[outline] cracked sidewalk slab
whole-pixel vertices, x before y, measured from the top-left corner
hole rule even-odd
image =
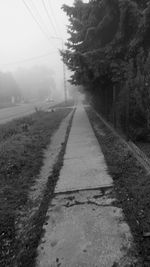
[[[134,246],[132,236],[129,227],[124,221],[123,215],[121,209],[113,205],[115,199],[111,197],[111,189],[106,189],[105,194],[100,190],[82,191],[75,193],[57,195],[52,202],[48,212],[48,219],[44,226],[45,233],[46,233],[42,239],[38,249],[37,267],[55,267],[59,266],[64,267],[107,267],[118,266],[123,267],[130,266],[136,263],[136,259],[134,255]]]

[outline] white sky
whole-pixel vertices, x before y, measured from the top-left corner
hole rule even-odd
[[[47,65],[54,70],[57,87],[61,88],[63,80],[63,69],[62,62],[57,48],[61,48],[61,40],[51,39],[47,36],[56,36],[62,37],[65,41],[67,38],[67,32],[66,25],[68,24],[68,20],[65,13],[61,9],[61,7],[64,3],[69,5],[73,4],[74,0],[0,0],[0,71],[16,71],[19,67],[28,68],[32,66],[39,65]],[[42,27],[43,31],[46,32],[46,36],[43,33],[40,28],[34,20],[25,5],[24,2],[27,4]],[[38,57],[45,54],[49,54],[48,56],[42,57],[35,60],[29,60],[27,59]],[[50,21],[44,8],[44,2],[46,6],[50,16]],[[56,30],[55,31],[52,25],[55,25]],[[20,61],[25,60],[24,63]]]
[[[58,55],[57,48],[61,48],[61,40],[50,40],[45,36],[49,35],[50,36],[55,36],[57,35],[66,39],[67,34],[66,31],[67,18],[64,13],[61,9],[63,2],[72,6],[73,0],[24,0],[30,7],[37,19],[42,18],[42,22],[44,22],[43,31],[46,31],[46,35],[43,34],[40,29],[25,6],[22,0],[0,0],[0,70],[13,70],[19,67],[19,66],[26,67],[37,64],[44,63],[48,62],[51,67],[57,68],[60,64],[60,56]],[[46,57],[40,58],[36,60],[28,61],[23,63],[19,62],[15,64],[11,64],[11,63],[43,55],[49,53],[51,54]],[[44,8],[43,1],[47,6],[47,8],[55,26],[57,28],[57,32],[55,32],[51,24]],[[36,12],[35,6],[38,10],[38,14]],[[52,8],[50,11],[50,4]]]

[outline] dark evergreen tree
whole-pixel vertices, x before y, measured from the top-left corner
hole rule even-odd
[[[145,78],[149,83],[148,74],[148,69],[146,72],[147,61],[149,53],[150,41],[149,37],[150,33],[150,6],[149,1],[117,0],[90,0],[89,3],[84,3],[80,0],[76,0],[73,6],[64,5],[63,9],[69,17],[70,24],[68,30],[70,36],[67,43],[67,48],[65,52],[62,52],[63,59],[68,67],[73,73],[71,80],[72,83],[84,86],[85,90],[88,90],[96,101],[96,104],[106,116],[115,121],[115,117],[119,114],[119,120],[124,128],[128,122],[132,133],[133,125],[144,129],[147,124],[149,110],[149,86],[145,87]],[[137,114],[142,113],[140,123],[137,124]],[[128,121],[124,117],[131,117]],[[130,107],[130,112],[127,111],[127,107]],[[142,54],[142,61],[140,59]]]

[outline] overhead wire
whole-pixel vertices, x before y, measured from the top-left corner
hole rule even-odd
[[[43,30],[43,27],[37,19],[37,18],[32,11],[30,6],[29,6],[25,0],[22,0],[23,3],[30,14],[33,19],[40,29],[41,31],[45,36],[48,40],[49,42],[52,41],[52,40],[45,30],[44,28]]]
[[[50,24],[51,24],[54,31],[57,37],[57,32],[54,24],[52,19],[51,18],[50,14],[47,8],[46,4],[44,0],[42,0],[42,3],[45,11],[50,22]]]
[[[45,28],[41,22],[42,21],[43,23],[42,17],[38,9],[33,0],[30,0],[30,6],[29,3],[25,1],[27,0],[22,0],[25,6],[33,19],[40,29],[41,31],[45,36],[54,48],[56,48],[53,43],[52,40],[57,39],[52,37],[50,32],[45,30]],[[51,23],[51,20],[52,22],[51,17],[49,11],[49,9],[47,9],[47,6],[44,0],[42,0],[42,3],[45,11]],[[49,6],[51,12],[53,13],[51,3],[49,2],[50,5]],[[36,11],[36,16],[34,12],[34,11]],[[55,29],[55,33],[56,31],[56,29],[54,28],[52,29]],[[56,32],[56,37],[57,37],[57,33]],[[34,10],[33,12],[33,8],[34,6]],[[53,25],[52,23],[51,25]],[[61,37],[60,39],[62,39]]]
[[[59,52],[57,51],[51,51],[53,52],[41,55],[34,57],[28,58],[21,60],[16,61],[7,63],[4,63],[0,64],[1,65],[5,66],[14,65],[19,63],[23,63],[35,60],[45,57],[54,53]]]
[[[49,33],[50,27],[47,27],[50,25],[47,25],[43,19],[42,15],[41,15],[39,10],[37,6],[34,1],[35,0],[30,0],[30,2],[29,2],[32,9],[33,6],[35,13],[36,11],[37,17],[38,17],[40,22],[43,26],[45,28],[48,30],[48,35]]]
[[[60,36],[62,37],[61,34],[60,28],[55,15],[54,12],[53,7],[51,1],[52,0],[47,0],[48,6],[53,18],[54,18],[54,20],[55,24]]]

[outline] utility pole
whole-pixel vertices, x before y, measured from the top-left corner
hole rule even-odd
[[[67,103],[67,88],[66,75],[66,68],[64,62],[63,63],[63,70],[64,84],[64,93],[65,103]],[[62,51],[64,51],[64,43],[62,38]]]
[[[62,60],[63,64],[63,73],[64,87],[64,95],[65,103],[67,103],[67,88],[66,73],[66,69],[65,64]],[[62,46],[62,51],[64,51],[64,42],[62,38],[60,37],[54,37],[56,36],[53,37],[52,35],[51,39],[56,39],[61,40]]]
[[[126,117],[125,115],[126,119],[126,124],[125,129],[126,127],[125,133],[126,131],[126,138],[128,142],[129,140],[129,107],[130,95],[129,97],[130,91],[129,84],[130,83],[126,82]]]
[[[67,88],[66,75],[66,70],[64,62],[63,63],[63,68],[64,82],[64,93],[65,103],[67,103]]]
[[[133,62],[134,61],[130,60],[128,66],[126,80],[126,117],[125,115],[126,119],[126,137],[128,142],[130,139],[129,127],[130,125],[130,89],[132,85],[131,82],[132,82],[133,72]]]
[[[117,125],[116,118],[116,85],[114,85],[113,88],[113,123],[115,130]]]

